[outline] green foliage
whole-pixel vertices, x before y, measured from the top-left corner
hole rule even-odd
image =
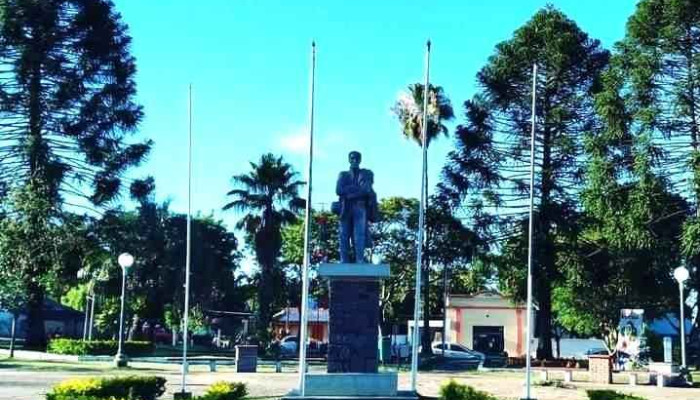
[[[2,230],[10,255],[15,273],[22,277],[27,295],[28,319],[28,344],[42,347],[45,337],[41,308],[46,294],[57,290],[65,275],[60,268],[80,259],[63,247],[72,236],[59,235],[65,222],[61,210],[65,197],[82,197],[102,207],[117,198],[123,185],[121,178],[128,168],[139,164],[150,150],[152,142],[129,143],[128,137],[133,133],[142,117],[142,108],[133,101],[136,91],[134,76],[136,70],[134,58],[129,54],[130,37],[111,1],[101,0],[78,2],[65,0],[45,1],[5,0],[2,4],[3,20],[0,26],[0,63],[4,72],[0,75],[0,119],[13,122],[0,127],[5,145],[0,150],[3,172],[3,191],[14,193],[11,204],[4,204],[7,220]],[[131,189],[142,187],[137,180]]]
[[[95,321],[95,326],[102,332],[113,332],[116,339],[116,333],[118,329],[120,313],[120,300],[117,296],[101,297],[100,308],[96,310]]]
[[[399,197],[389,197],[379,201],[380,220],[371,227],[374,245],[372,252],[391,267],[391,276],[384,283],[383,297],[381,302],[383,314],[386,322],[398,322],[413,313],[413,296],[412,287],[415,280],[416,246],[418,223],[418,200]],[[460,293],[476,292],[485,288],[490,272],[488,265],[480,262],[471,262],[473,254],[479,250],[481,243],[472,232],[463,225],[449,210],[440,208],[440,203],[436,202],[428,217],[435,225],[430,248],[436,265],[449,268],[452,277],[451,282],[453,290],[466,290]],[[430,291],[431,295],[430,302],[440,307],[442,303],[442,280],[432,280]]]
[[[664,355],[663,338],[660,336],[655,334],[649,329],[644,329],[644,337],[645,343],[648,349],[648,359],[651,361],[660,361],[664,359]],[[674,345],[674,350],[676,347]]]
[[[86,305],[86,297],[88,293],[88,284],[80,284],[70,288],[66,294],[61,297],[60,302],[61,304],[72,308],[78,310],[83,310]]]
[[[611,390],[588,390],[587,393],[589,400],[645,400],[645,398],[637,396],[622,393]]]
[[[663,109],[669,103],[656,103],[661,93],[646,85],[655,73],[663,74],[655,63],[663,44],[640,43],[634,32],[638,27],[639,15],[631,17],[626,39],[618,45],[618,53],[612,58],[610,68],[601,75],[601,90],[595,95],[595,108],[601,119],[601,129],[586,134],[585,151],[590,160],[586,173],[586,185],[581,195],[584,216],[579,236],[567,256],[566,281],[554,291],[554,307],[563,326],[580,334],[603,336],[610,347],[617,344],[619,309],[632,307],[645,309],[645,317],[654,318],[674,305],[677,288],[669,272],[681,263],[682,248],[688,254],[695,245],[693,224],[684,221],[693,211],[683,196],[675,193],[674,177],[659,169],[668,153],[659,146],[665,122],[657,118],[672,111]],[[641,1],[637,12],[647,13],[650,2]],[[664,86],[674,79],[663,78],[658,81]]]
[[[301,298],[301,270],[303,263],[304,229],[304,222],[302,218],[282,228],[281,264],[285,267],[284,276],[277,276],[275,296],[273,303],[276,308],[286,307],[287,303],[297,306]],[[339,224],[337,215],[327,211],[312,211],[311,237],[310,248],[311,255],[310,267],[313,272],[319,262],[334,262],[339,260]],[[313,279],[310,283],[310,293],[317,298],[326,297],[327,287],[323,282]]]
[[[261,340],[267,336],[267,331],[272,315],[271,308],[274,297],[274,284],[275,270],[282,247],[282,228],[297,221],[298,216],[306,202],[298,196],[300,188],[304,185],[291,165],[285,162],[282,157],[275,157],[272,153],[262,155],[258,163],[250,162],[251,170],[248,174],[235,175],[232,179],[235,188],[226,194],[231,197],[231,201],[224,206],[224,210],[230,209],[244,214],[237,225],[237,229],[244,229],[247,235],[246,242],[252,245],[260,271],[260,279],[258,288],[258,336]]]
[[[123,377],[99,378],[79,378],[71,379],[61,382],[52,388],[50,392],[46,394],[47,400],[55,400],[112,399],[147,400],[154,400],[162,395],[165,391],[166,378],[151,376],[121,376]]]
[[[24,283],[21,278],[14,274],[10,268],[4,268],[0,267],[0,310],[6,310],[14,313],[18,313],[26,303],[27,297]],[[0,257],[0,261],[5,259]]]
[[[4,4],[5,15],[0,31],[0,63],[9,68],[2,76],[2,117],[16,121],[2,128],[3,137],[16,143],[3,150],[3,162],[12,167],[12,185],[22,186],[32,179],[45,186],[47,199],[53,203],[59,202],[58,192],[64,189],[75,195],[75,186],[61,187],[69,181],[86,183],[93,190],[89,197],[95,204],[103,204],[115,198],[122,183],[119,177],[129,167],[138,164],[150,150],[151,141],[129,145],[126,139],[136,128],[142,117],[141,107],[132,101],[135,94],[135,60],[129,53],[130,38],[126,27],[110,1],[73,2],[65,0],[34,2],[7,0]]]
[[[441,386],[439,394],[439,400],[497,400],[497,398],[485,392],[479,391],[467,385],[460,384],[453,380],[450,380],[449,382]]]
[[[58,338],[50,340],[47,347],[48,353],[74,355],[115,355],[118,349],[118,342],[113,340],[106,340],[86,341],[75,339]],[[133,341],[125,341],[123,349],[125,354],[132,357],[141,356],[145,356],[153,354],[155,348],[153,344],[149,342]]]
[[[425,86],[419,83],[408,85],[407,91],[401,94],[392,109],[401,124],[401,131],[406,138],[414,141],[420,146],[422,143],[422,133]],[[444,92],[442,87],[430,84],[428,90],[429,100],[428,104],[427,133],[428,145],[441,133],[447,136],[448,130],[444,122],[454,119],[454,112],[449,99]]]
[[[121,252],[127,251],[136,256],[136,260],[127,277],[127,314],[137,315],[137,328],[142,320],[162,321],[171,329],[181,330],[181,312],[184,302],[183,286],[185,274],[186,235],[187,219],[185,215],[171,212],[167,203],[159,205],[145,200],[133,211],[110,211],[94,224],[94,233],[110,250],[109,279],[101,283],[98,292],[106,295],[100,303],[97,319],[98,326],[102,332],[114,332],[118,322],[119,300],[121,289],[121,271],[114,261]],[[241,293],[235,273],[239,265],[238,239],[221,222],[209,216],[196,215],[192,218],[191,291],[191,307],[190,329],[200,329],[204,324],[204,317],[200,311],[204,309],[242,309],[245,297]]]
[[[629,118],[628,126],[632,136],[644,138],[652,144],[654,150],[646,160],[659,174],[669,181],[670,190],[692,203],[692,209],[686,215],[681,239],[682,253],[690,270],[700,265],[700,230],[697,222],[700,193],[700,108],[698,104],[698,78],[700,74],[699,52],[700,38],[695,32],[700,23],[698,2],[669,0],[643,0],[638,2],[635,12],[629,19],[624,39],[616,45],[617,53],[613,64],[621,78],[618,93],[620,99],[624,100],[625,111]],[[700,290],[700,279],[697,274],[691,274],[691,278],[686,284]]]
[[[465,103],[465,123],[457,127],[455,149],[449,153],[440,188],[440,196],[454,207],[467,213],[476,233],[498,247],[492,260],[497,268],[500,288],[512,299],[523,298],[527,260],[527,241],[531,122],[532,69],[535,62],[538,68],[536,110],[537,167],[535,187],[534,244],[536,251],[533,261],[535,299],[539,307],[536,324],[539,339],[538,358],[552,358],[551,336],[553,316],[552,308],[552,289],[564,278],[560,262],[578,228],[578,194],[581,190],[582,148],[585,133],[595,129],[597,124],[592,95],[600,90],[599,75],[607,65],[609,55],[598,40],[591,38],[559,10],[549,6],[539,11],[507,40],[496,45],[495,52],[477,75],[479,93]]]
[[[241,382],[230,382],[220,381],[212,384],[202,396],[197,397],[197,400],[240,400],[245,398],[248,393],[246,385]]]
[[[418,217],[418,200],[391,196],[391,198],[380,199],[379,206],[380,220],[371,226],[373,242],[372,252],[381,258],[383,263],[389,264],[391,271],[391,276],[384,283],[383,296],[381,300],[382,314],[385,320],[396,322],[400,321],[401,316],[412,315],[413,305],[412,285],[407,282],[414,282],[415,278],[416,249],[415,242],[417,237]]]

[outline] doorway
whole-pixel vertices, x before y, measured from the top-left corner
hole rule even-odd
[[[486,354],[493,354],[502,353],[504,350],[504,326],[473,326],[473,349]]]

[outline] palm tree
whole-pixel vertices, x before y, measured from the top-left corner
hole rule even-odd
[[[282,247],[281,228],[296,221],[300,212],[305,206],[305,200],[298,196],[298,190],[306,183],[298,179],[298,175],[288,163],[284,162],[282,157],[277,157],[270,153],[263,155],[258,163],[251,162],[251,171],[246,174],[232,176],[234,189],[226,193],[232,200],[222,208],[226,210],[232,209],[246,215],[236,224],[236,229],[242,229],[246,232],[248,244],[252,242],[260,269],[260,285],[258,290],[259,322],[257,326],[259,336],[264,342],[271,317],[271,305],[273,297],[273,270]]]
[[[399,120],[402,133],[404,137],[415,142],[422,147],[423,104],[425,85],[418,83],[408,85],[408,90],[401,93],[392,110]],[[442,122],[454,119],[454,113],[449,99],[445,94],[442,87],[429,85],[428,89],[427,126],[426,132],[427,146],[440,134],[448,136],[448,129]],[[424,321],[429,321],[430,314],[429,301],[429,268],[430,264],[428,246],[430,232],[428,228],[429,224],[426,217],[426,235],[424,243],[423,272],[423,317]],[[422,351],[427,354],[431,353],[431,343],[429,329],[424,329],[422,339]],[[423,207],[427,212],[428,188],[428,171],[427,162],[423,171],[425,185],[422,189],[425,196]]]
[[[420,147],[422,144],[422,123],[423,107],[424,85],[419,83],[409,85],[407,91],[401,93],[392,110],[398,118],[402,128],[402,133],[407,139],[414,140]],[[427,136],[428,144],[441,133],[446,136],[448,135],[448,129],[442,122],[454,119],[454,113],[450,101],[445,94],[442,87],[430,85],[429,90],[428,119]]]

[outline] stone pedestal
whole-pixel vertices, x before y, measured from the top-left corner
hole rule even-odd
[[[236,357],[236,373],[255,373],[257,370],[257,346],[253,345],[235,345]]]
[[[380,322],[379,301],[380,281],[389,277],[389,267],[385,265],[359,264],[324,264],[319,267],[319,276],[328,280],[330,285],[329,318],[328,373],[376,373],[378,369],[378,326]]]
[[[326,374],[306,374],[303,396],[297,389],[287,395],[284,399],[342,400],[369,400],[373,399],[392,400],[417,400],[417,393],[397,391],[398,377],[396,373],[379,373],[378,341],[380,317],[379,303],[380,281],[389,277],[389,266],[368,264],[322,264],[319,268],[318,275],[330,282],[328,365]]]
[[[591,383],[612,384],[612,357],[608,355],[591,355],[589,358],[589,367],[590,379]]]
[[[380,323],[379,302],[380,283],[376,281],[356,281],[339,278],[331,280],[330,287],[329,332],[328,359],[328,373],[376,373],[378,369],[378,324]]]

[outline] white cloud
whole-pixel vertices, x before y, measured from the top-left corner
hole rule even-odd
[[[333,132],[329,133],[316,131],[314,134],[314,156],[322,159],[326,158],[328,154],[345,154],[351,147],[354,148],[351,144],[350,136],[337,132]],[[301,156],[308,156],[309,134],[306,127],[297,128],[289,130],[289,133],[277,137],[276,142],[277,147],[290,154]]]
[[[301,128],[293,130],[290,134],[282,135],[278,140],[278,143],[281,148],[286,151],[296,154],[305,154],[308,152],[309,142],[308,132],[305,132],[306,129]]]

